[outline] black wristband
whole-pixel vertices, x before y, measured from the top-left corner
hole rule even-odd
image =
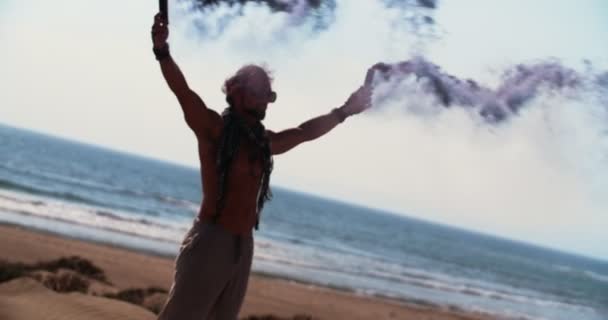
[[[343,111],[341,107],[339,108],[335,108],[332,110],[332,114],[333,114],[338,118],[340,123],[342,123],[348,116],[348,114],[347,114]]]
[[[157,61],[161,61],[169,57],[170,57],[169,45],[167,44],[166,43],[163,47],[157,48],[153,48],[153,52]]]

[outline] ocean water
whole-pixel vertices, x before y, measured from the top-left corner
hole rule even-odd
[[[430,223],[394,214],[355,206],[292,191],[274,186],[274,199],[266,206],[256,240],[253,270],[294,280],[346,289],[365,295],[374,295],[525,319],[588,320],[608,320],[608,262],[573,255]],[[0,125],[0,221],[46,230],[68,236],[153,252],[170,256],[175,255],[180,241],[192,222],[201,200],[201,187],[197,169],[126,154]]]

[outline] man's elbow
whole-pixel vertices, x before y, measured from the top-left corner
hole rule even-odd
[[[296,140],[298,145],[299,144],[305,142],[311,141],[319,137],[320,135],[312,128],[304,126],[299,126],[298,129],[297,134],[294,140]]]

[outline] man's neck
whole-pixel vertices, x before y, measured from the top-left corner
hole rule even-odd
[[[247,126],[252,127],[256,125],[257,124],[261,124],[261,121],[256,117],[246,112],[242,112],[238,110],[235,109],[234,111],[243,121]]]

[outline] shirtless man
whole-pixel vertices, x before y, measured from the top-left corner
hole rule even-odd
[[[298,127],[278,132],[266,130],[262,124],[268,104],[275,101],[276,93],[272,91],[270,77],[263,68],[253,65],[244,66],[225,82],[223,89],[229,106],[221,115],[208,108],[203,101],[189,86],[179,68],[170,56],[168,44],[168,26],[157,13],[152,29],[153,50],[167,84],[179,101],[187,124],[197,137],[203,193],[203,199],[198,216],[184,240],[175,264],[175,278],[167,301],[158,318],[163,320],[214,319],[236,319],[245,295],[253,254],[252,228],[256,227],[264,202],[270,198],[269,181],[272,168],[272,156],[284,153],[304,142],[313,140],[327,133],[348,117],[361,112],[370,106],[370,88],[363,86],[353,93],[342,107],[303,123]]]

